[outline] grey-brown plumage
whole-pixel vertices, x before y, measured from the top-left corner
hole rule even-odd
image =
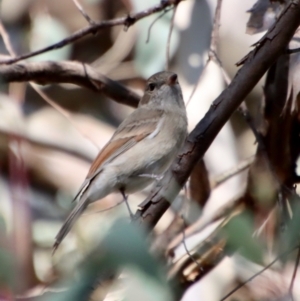
[[[100,199],[113,192],[122,191],[127,194],[143,189],[153,182],[153,178],[144,175],[161,175],[169,166],[183,144],[187,133],[187,120],[185,107],[180,86],[177,80],[177,75],[171,72],[164,72],[156,73],[148,79],[146,89],[137,109],[122,122],[110,140],[100,152],[92,164],[87,176],[76,197],[79,201],[70,214],[57,235],[54,246],[54,250],[58,247],[61,242],[68,233],[77,219],[90,203]]]

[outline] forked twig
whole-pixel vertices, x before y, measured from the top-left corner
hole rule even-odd
[[[80,39],[85,36],[99,32],[101,30],[115,26],[123,25],[126,29],[128,28],[141,19],[146,17],[150,15],[161,11],[172,5],[177,4],[183,0],[165,0],[154,6],[140,12],[123,17],[99,22],[79,30],[74,33],[66,38],[56,43],[40,49],[35,51],[30,52],[22,55],[7,59],[0,60],[0,64],[11,64],[52,50],[58,49],[63,47]]]
[[[84,10],[80,3],[79,4],[78,0],[72,0],[73,2],[76,6],[80,12],[90,25],[92,26],[96,24],[97,23],[93,20],[91,18]]]
[[[171,10],[173,9],[173,7],[169,7],[171,8],[166,9],[158,16],[153,20],[148,29],[147,34],[147,38],[145,42],[146,43],[148,43],[150,39],[151,30],[155,23],[160,19],[167,13]]]

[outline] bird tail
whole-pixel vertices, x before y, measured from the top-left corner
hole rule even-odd
[[[55,242],[53,246],[53,254],[54,254],[59,245],[69,232],[76,221],[86,208],[88,205],[88,200],[84,198],[80,200],[80,201],[73,209],[62,226],[55,238]]]

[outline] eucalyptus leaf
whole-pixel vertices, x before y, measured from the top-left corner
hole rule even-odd
[[[279,241],[278,245],[279,247],[279,251],[277,252],[281,253],[291,249],[300,244],[300,200],[299,196],[295,195],[288,201],[290,201],[292,216],[289,216],[287,220],[282,221],[282,225],[279,229]],[[284,258],[283,259],[284,262],[288,257]]]
[[[67,300],[77,301],[86,300],[91,293],[94,287],[100,284],[103,279],[107,280],[110,276],[115,277],[124,267],[128,272],[127,278],[132,273],[133,278],[128,282],[129,288],[135,283],[142,281],[143,285],[147,287],[142,291],[137,291],[135,296],[141,298],[138,300],[173,300],[171,287],[168,284],[164,273],[158,261],[150,254],[145,232],[127,221],[121,219],[116,221],[97,248],[87,256],[85,261],[78,267],[79,275],[77,278],[71,277],[66,281],[65,286],[71,287],[68,290],[46,300],[61,301],[59,300],[69,301]],[[132,297],[135,293],[131,292],[127,297]],[[153,294],[153,290],[157,290],[159,294]],[[138,282],[136,274],[141,276]],[[159,299],[158,295],[164,297],[164,299]]]
[[[227,243],[226,248],[227,248],[227,252],[231,253],[235,251],[239,252],[243,256],[248,259],[256,263],[262,264],[263,260],[263,246],[253,235],[254,228],[253,225],[253,219],[252,215],[248,212],[244,212],[234,217],[223,227],[223,233],[227,239]]]

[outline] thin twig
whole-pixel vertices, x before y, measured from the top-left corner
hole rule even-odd
[[[270,159],[268,155],[263,137],[258,131],[256,128],[254,121],[245,103],[243,102],[238,109],[238,110],[242,115],[251,129],[254,135],[260,149],[266,161],[266,163],[276,183],[280,189],[285,189],[290,193],[295,196],[295,191],[293,191],[283,183],[282,182],[279,178],[276,172],[274,167],[271,163]]]
[[[51,106],[58,112],[68,120],[73,126],[82,136],[86,138],[94,145],[98,148],[97,144],[92,140],[78,128],[71,118],[72,114],[68,111],[56,103],[48,96],[38,87],[32,82],[28,82],[34,90]],[[12,57],[16,57],[16,53],[13,48],[10,38],[0,18],[0,33],[3,38],[4,43],[7,50]]]
[[[166,54],[166,65],[165,70],[167,70],[169,69],[170,55],[170,50],[171,38],[174,25],[174,21],[178,5],[174,5],[174,8],[172,16],[170,23],[170,27],[167,41]]]
[[[217,47],[219,36],[220,19],[221,15],[222,0],[218,0],[217,3],[215,11],[214,19],[213,24],[213,29],[211,35],[211,39],[210,50],[216,53],[217,51]]]
[[[80,134],[92,143],[97,148],[98,148],[97,144],[88,136],[84,133],[78,127],[73,121],[71,117],[72,115],[71,113],[59,105],[48,96],[38,87],[32,82],[28,82],[34,90],[52,107],[69,121],[78,132]],[[9,35],[8,35],[6,30],[3,25],[2,21],[0,19],[0,34],[2,35],[5,46],[10,54],[11,56],[15,57],[16,53],[13,48]]]
[[[278,256],[270,263],[263,268],[263,269],[256,273],[245,281],[241,283],[232,290],[222,298],[221,297],[220,301],[224,301],[225,300],[235,292],[248,283],[261,274],[268,269],[280,259],[285,256],[289,254],[295,250],[295,249],[300,248],[298,245],[284,252]]]
[[[124,198],[123,200],[107,208],[93,212],[89,213],[85,213],[82,215],[88,215],[100,213],[108,211],[110,211],[110,210],[115,208],[122,204],[124,202]]]
[[[292,54],[300,52],[300,48],[295,48],[293,49],[287,49],[286,52],[288,54]]]
[[[200,75],[198,80],[193,89],[190,95],[186,104],[187,107],[189,104],[195,92],[203,77],[205,71],[210,61],[215,58],[216,62],[221,66],[220,64],[220,60],[216,58],[217,45],[219,34],[219,25],[221,13],[222,0],[218,0],[215,11],[214,19],[213,24],[213,28],[211,34],[211,39],[208,56],[207,60]],[[224,71],[223,74],[224,76]]]
[[[216,52],[211,51],[211,55],[213,55],[213,59],[216,64],[217,62],[217,64],[221,70],[222,72],[223,78],[227,86],[230,84],[231,80],[230,76],[229,75],[225,69],[224,69],[223,65]]]
[[[199,271],[203,271],[203,269],[200,265],[198,261],[194,258],[188,249],[185,241],[186,239],[185,232],[186,224],[183,216],[181,216],[181,217],[183,221],[182,234],[183,236],[182,241],[184,248],[186,252],[186,253],[192,261],[193,262],[194,262],[199,269]]]
[[[43,140],[38,138],[34,138],[23,134],[18,132],[11,131],[0,128],[0,136],[1,138],[5,137],[5,139],[10,136],[12,136],[19,140],[28,142],[31,145],[39,147],[45,148],[56,151],[65,153],[74,156],[83,160],[89,163],[93,162],[94,156],[89,155],[79,149],[78,150],[64,145],[61,145],[51,141],[46,140],[48,139]]]
[[[220,68],[222,72],[223,78],[227,86],[229,85],[231,81],[230,77],[227,72],[224,68],[221,61],[218,56],[214,51],[210,50],[205,64],[197,82],[194,86],[192,91],[186,104],[187,107],[189,104],[200,82],[201,82],[209,63],[213,60],[219,67]]]
[[[272,164],[271,165],[270,159],[267,153],[266,147],[262,136],[258,131],[256,128],[255,123],[245,103],[246,102],[243,102],[238,109],[238,110],[244,118],[248,125],[252,131],[258,144],[258,149],[260,149],[268,167],[278,187],[282,187],[283,185],[279,179]]]
[[[21,259],[15,267],[18,275],[23,275],[25,271],[28,276],[28,280],[23,283],[24,287],[28,287],[35,286],[38,282],[35,274],[33,265],[32,246],[30,242],[32,239],[32,233],[23,229],[30,229],[32,226],[32,219],[28,196],[27,197],[29,183],[28,180],[27,168],[21,151],[21,146],[22,140],[20,140],[15,136],[10,136],[9,145],[13,144],[16,148],[14,152],[12,149],[8,152],[9,157],[8,160],[10,181],[11,191],[10,189],[11,198],[13,230],[11,234],[14,256]],[[15,52],[8,34],[0,18],[0,34],[2,37],[6,49],[10,55],[14,56]],[[24,101],[24,95],[22,95],[21,99],[18,100],[14,99],[21,112],[21,104],[20,100]],[[21,281],[21,277],[17,277],[16,280]]]
[[[164,10],[160,15],[156,17],[150,25],[147,32],[147,38],[145,42],[146,43],[148,43],[150,39],[151,30],[155,23],[167,13],[174,8],[172,7],[169,8]]]
[[[188,238],[195,234],[199,233],[208,226],[215,222],[222,221],[220,220],[227,217],[234,212],[243,211],[243,202],[242,195],[245,193],[241,193],[233,199],[222,206],[216,211],[209,215],[205,215],[201,217],[195,222],[186,228],[185,229],[185,238]],[[173,238],[171,242],[168,245],[167,250],[172,250],[176,248],[182,241],[182,236],[183,235],[179,234]]]
[[[128,28],[141,19],[146,17],[150,15],[161,11],[168,7],[177,3],[181,2],[183,0],[165,0],[154,6],[140,12],[123,17],[114,19],[97,22],[93,25],[81,29],[64,39],[56,43],[32,52],[31,52],[12,58],[0,60],[0,64],[11,64],[52,50],[58,49],[63,47],[80,39],[85,36],[91,34],[95,34],[101,30],[115,26],[119,26],[122,25]]]
[[[257,130],[253,119],[245,103],[246,102],[243,102],[238,109],[238,110],[244,118],[248,125],[252,131],[259,146],[260,147],[263,149],[265,149],[264,142],[261,135]]]
[[[59,105],[47,95],[38,87],[34,84],[34,83],[30,82],[29,83],[31,86],[45,101],[47,103],[52,107],[59,113],[68,120],[73,127],[78,131],[78,133],[88,140],[98,149],[99,149],[99,146],[87,135],[81,131],[77,124],[73,122],[72,117],[72,113],[65,109]]]
[[[292,276],[291,282],[289,288],[289,293],[293,301],[294,298],[293,297],[293,290],[294,284],[296,277],[299,264],[300,260],[300,246],[298,246],[298,250],[296,259],[294,269]]]
[[[70,118],[70,113],[65,110],[58,105],[45,95],[45,93],[41,91],[40,90],[39,88],[35,87],[34,83],[31,83],[30,81],[30,83],[32,87],[41,97],[45,99],[47,103],[51,105],[53,107],[66,118]],[[3,25],[2,21],[0,19],[0,33],[1,35],[5,46],[10,55],[14,57],[16,56],[16,53],[13,48],[11,43],[10,38],[6,30]]]
[[[191,100],[192,99],[197,88],[200,83],[201,82],[206,70],[208,65],[210,61],[210,60],[209,56],[208,58],[199,77],[197,82],[194,86],[192,91],[186,103],[186,107],[188,106]]]
[[[152,230],[178,194],[190,175],[196,163],[202,158],[216,136],[230,117],[268,69],[272,66],[274,62],[282,53],[293,36],[300,23],[300,0],[294,0],[293,2],[289,2],[279,18],[263,37],[260,42],[248,55],[245,59],[243,65],[236,74],[230,84],[212,103],[209,109],[205,115],[198,123],[194,129],[189,135],[180,153],[170,167],[165,173],[163,179],[157,183],[148,197],[140,205],[135,215],[138,225],[147,225],[148,229]]]
[[[47,103],[52,107],[59,113],[69,121],[71,125],[75,128],[80,135],[88,140],[98,149],[99,149],[99,146],[87,135],[83,132],[81,130],[73,120],[72,117],[72,113],[65,109],[61,106],[59,105],[47,95],[38,87],[34,84],[34,83],[30,82],[29,83],[34,90],[43,98],[46,103]]]
[[[72,0],[73,2],[76,6],[80,12],[90,25],[92,26],[96,24],[96,22],[90,18],[90,17],[84,10],[80,3],[76,0]]]
[[[0,20],[0,33],[1,35],[6,49],[10,55],[11,56],[15,57],[16,56],[16,52],[15,52],[13,47],[9,36],[3,24],[1,18]]]
[[[216,177],[210,181],[211,183],[210,185],[212,190],[229,179],[234,176],[248,168],[253,163],[254,159],[254,157],[252,156],[244,160],[237,165],[221,174]]]

